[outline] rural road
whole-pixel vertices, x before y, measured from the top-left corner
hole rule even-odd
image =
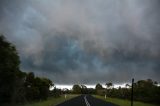
[[[83,95],[76,97],[72,99],[62,103],[56,106],[118,106],[111,103],[106,102],[102,100],[96,98],[90,95]]]

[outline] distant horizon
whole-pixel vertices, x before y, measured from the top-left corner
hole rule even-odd
[[[67,88],[67,89],[71,90],[74,84],[73,85],[71,84],[66,85],[68,84],[64,85],[66,84],[55,84],[55,86],[50,89],[53,89],[55,87],[59,89],[63,89]],[[124,85],[129,83],[124,83],[122,84],[113,84],[114,89],[115,88],[122,87],[122,88],[126,86]],[[95,88],[96,84],[94,85],[93,83],[92,85],[86,84],[78,84],[80,85],[84,85],[88,88]],[[99,83],[104,87],[102,88],[106,88],[105,84],[103,84]]]
[[[74,84],[57,84],[55,83],[53,87],[49,88],[51,89],[55,89],[53,88],[55,87],[59,89],[65,89],[66,88],[70,90],[72,89],[73,85],[76,85]],[[128,82],[124,83],[111,83],[113,84],[113,88],[120,88],[118,87],[125,88],[126,87],[126,83],[127,84],[131,85],[131,82],[127,83]],[[95,88],[96,84],[99,84],[98,83],[94,84],[80,84],[76,83],[79,85],[84,85],[88,88]],[[105,83],[99,83],[100,85],[101,84],[103,88],[107,88],[106,87]],[[160,86],[160,82],[156,82],[158,83],[157,86]]]

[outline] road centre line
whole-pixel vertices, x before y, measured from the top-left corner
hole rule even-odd
[[[84,101],[85,99],[86,106],[90,106],[90,105],[85,95],[84,97]]]

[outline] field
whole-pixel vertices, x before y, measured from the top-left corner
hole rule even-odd
[[[45,101],[38,102],[32,103],[30,103],[23,106],[54,106],[65,101],[77,96],[78,95],[67,95],[67,96],[66,100],[64,96],[62,96],[58,98],[54,98],[52,97]]]
[[[131,105],[130,101],[121,99],[113,98],[108,98],[107,96],[106,100],[104,97],[100,96],[96,96],[98,95],[94,96],[95,97],[106,101],[109,102],[116,104],[120,106],[131,106]],[[155,105],[141,102],[134,102],[134,104],[132,105],[137,106],[157,106],[159,105]]]

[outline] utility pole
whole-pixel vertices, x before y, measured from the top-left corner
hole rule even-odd
[[[132,85],[131,98],[131,106],[133,106],[133,93],[134,81],[134,77],[132,80]]]

